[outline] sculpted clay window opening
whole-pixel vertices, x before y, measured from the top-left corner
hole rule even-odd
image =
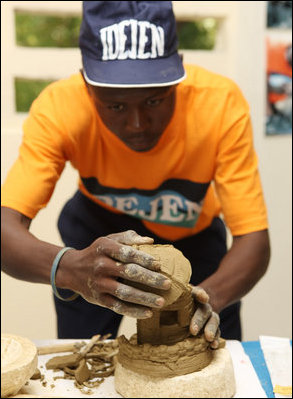
[[[178,312],[176,311],[162,311],[160,315],[160,326],[167,325],[172,325],[177,323],[178,321]]]

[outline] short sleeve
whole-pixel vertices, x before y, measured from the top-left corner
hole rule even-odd
[[[1,205],[9,207],[22,213],[31,218],[34,218],[38,211],[47,205],[54,190],[55,185],[63,170],[67,159],[67,152],[66,148],[69,144],[66,141],[66,135],[60,129],[60,124],[58,124],[58,114],[56,111],[52,97],[52,90],[48,88],[34,101],[29,114],[23,125],[23,137],[18,157],[9,172],[2,187],[2,194]]]
[[[217,158],[215,176],[215,186],[217,194],[220,200],[223,212],[224,218],[233,235],[240,235],[255,231],[266,229],[268,225],[267,212],[263,194],[258,166],[257,156],[254,149],[252,128],[248,105],[237,86],[233,85],[226,98],[224,106],[225,112],[222,119],[221,128],[217,153]]]

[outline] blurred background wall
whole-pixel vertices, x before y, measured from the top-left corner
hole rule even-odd
[[[259,165],[269,216],[272,253],[269,269],[265,276],[243,300],[242,313],[244,340],[257,340],[260,335],[292,336],[292,273],[291,269],[292,225],[292,134],[265,135],[267,98],[266,67],[267,1],[172,1],[184,48],[180,49],[186,63],[194,63],[231,78],[238,83],[250,105],[254,132],[254,144],[259,157]],[[76,45],[81,7],[81,1],[50,1],[36,2],[11,1],[1,3],[1,51],[2,67],[1,82],[2,86],[1,151],[1,176],[2,182],[17,156],[22,134],[22,124],[27,111],[26,99],[21,98],[22,92],[34,97],[42,85],[77,72],[81,66],[80,54]],[[51,290],[49,286],[24,282],[12,278],[1,272],[1,332],[19,334],[34,339],[56,338],[56,321]],[[77,174],[68,164],[48,206],[40,212],[32,223],[31,232],[41,239],[53,243],[62,245],[56,225],[57,217],[63,205],[76,189]],[[47,47],[39,47],[38,36],[30,32],[32,24],[28,18],[21,20],[27,12],[34,22],[37,16],[53,16],[65,19],[49,38]],[[135,319],[124,318],[119,331],[129,336],[135,329]],[[292,28],[286,26],[278,33],[287,37]],[[197,43],[191,43],[193,37],[198,37]],[[41,82],[31,82],[30,79],[41,79]],[[54,47],[59,40],[62,47]],[[204,44],[198,43],[203,36]]]

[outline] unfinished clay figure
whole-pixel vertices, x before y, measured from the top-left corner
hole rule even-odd
[[[190,334],[189,325],[195,310],[195,305],[191,293],[189,282],[191,275],[191,265],[181,252],[171,245],[141,245],[136,248],[150,254],[160,261],[162,273],[172,280],[172,285],[169,291],[164,291],[148,287],[149,291],[164,297],[165,305],[159,310],[153,308],[153,316],[148,319],[137,320],[137,333],[127,340],[125,336],[118,337],[119,347],[118,360],[115,372],[115,386],[117,391],[126,397],[231,397],[235,392],[235,384],[233,368],[229,352],[223,348],[225,340],[221,340],[220,349],[211,350],[203,334],[195,337]],[[136,288],[147,289],[140,284],[130,283]],[[202,381],[206,387],[202,390]]]

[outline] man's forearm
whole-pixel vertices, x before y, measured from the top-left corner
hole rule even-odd
[[[8,208],[1,208],[1,269],[6,273],[15,278],[31,282],[43,283],[50,284],[50,272],[52,263],[56,255],[61,248],[55,245],[47,243],[36,238],[28,231],[30,220],[24,216],[13,210]]]
[[[233,238],[233,244],[223,259],[217,271],[199,285],[206,290],[210,297],[210,303],[215,311],[219,313],[223,309],[227,306],[237,301],[247,294],[266,272],[269,263],[270,255],[270,248],[268,232],[265,230]]]

